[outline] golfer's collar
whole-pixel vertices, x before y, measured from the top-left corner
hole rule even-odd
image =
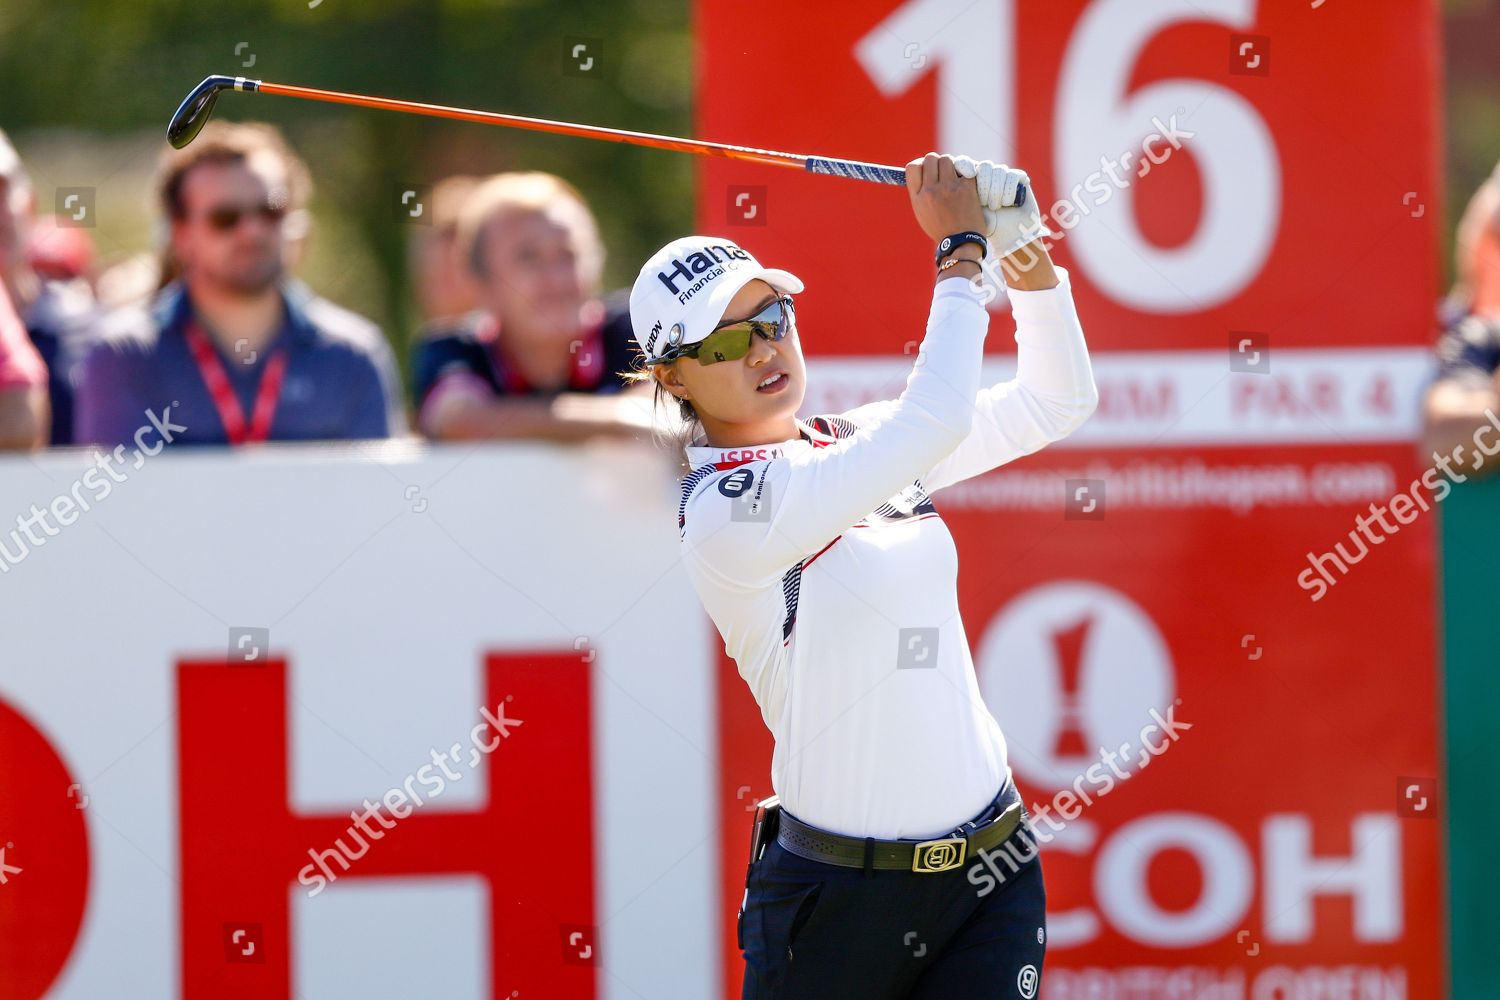
[[[755,461],[789,456],[807,449],[829,445],[835,441],[834,436],[819,431],[810,423],[799,418],[795,420],[800,433],[798,437],[784,441],[722,448],[708,445],[702,430],[685,449],[690,465],[695,469],[711,464],[720,471]]]

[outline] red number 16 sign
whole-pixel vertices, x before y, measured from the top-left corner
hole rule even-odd
[[[1431,302],[1423,296],[1434,257],[1430,222],[1436,207],[1434,137],[1436,18],[1430,2],[1272,4],[1259,0],[1054,0],[907,0],[901,3],[798,3],[770,0],[754,10],[726,2],[699,4],[699,134],[709,139],[900,164],[931,149],[1012,163],[1029,171],[1058,244],[1054,256],[1070,268],[1092,347],[1106,350],[1221,349],[1230,330],[1264,331],[1281,346],[1320,347],[1425,343]],[[701,166],[700,226],[740,239],[763,260],[794,270],[809,286],[799,310],[810,355],[897,353],[925,314],[924,240],[900,192],[710,159]]]

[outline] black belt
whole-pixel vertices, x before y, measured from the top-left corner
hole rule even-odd
[[[781,809],[777,840],[788,851],[806,859],[847,867],[910,871],[921,873],[935,873],[956,869],[977,852],[994,848],[1013,833],[1023,817],[1022,801],[1013,783],[1008,782],[991,807],[994,817],[972,826],[968,822],[946,837],[923,841],[866,839],[841,835],[807,825]],[[867,863],[867,848],[871,855]]]

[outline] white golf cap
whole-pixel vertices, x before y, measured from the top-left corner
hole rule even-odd
[[[803,291],[803,282],[789,272],[763,267],[752,255],[727,238],[694,235],[673,241],[661,248],[643,266],[630,294],[629,305],[633,333],[649,364],[657,361],[672,347],[699,342],[717,327],[734,295],[751,280],[762,279],[782,291],[795,294]]]

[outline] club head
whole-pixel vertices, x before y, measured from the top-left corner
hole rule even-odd
[[[197,136],[209,119],[219,92],[225,89],[255,90],[259,82],[223,75],[214,75],[206,78],[187,95],[174,114],[167,128],[167,139],[174,148],[184,148]]]

